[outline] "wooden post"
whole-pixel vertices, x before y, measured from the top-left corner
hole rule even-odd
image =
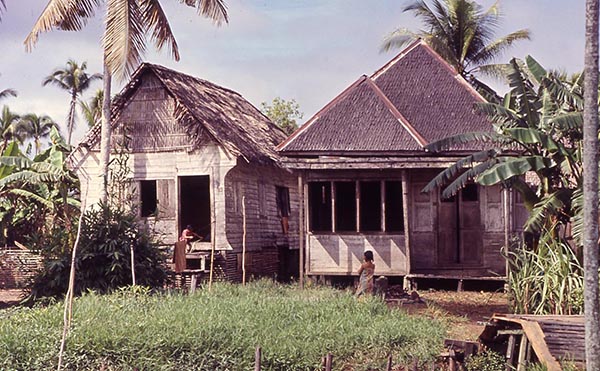
[[[242,243],[242,282],[244,286],[246,282],[246,241],[247,230],[246,219],[246,217],[246,216],[245,193],[242,197],[242,219],[243,223],[242,224],[243,228]]]
[[[327,353],[325,360],[325,371],[330,371],[332,370],[333,358],[333,357],[331,353]]]
[[[507,371],[514,370],[513,366],[514,362],[514,354],[516,342],[515,339],[515,335],[510,334],[509,337],[507,348],[506,358],[507,362],[506,365],[506,369]]]
[[[261,371],[261,347],[259,346],[256,347],[255,356],[255,362],[254,371]]]
[[[503,199],[504,223],[504,243],[506,252],[508,252],[510,241],[510,232],[511,228],[510,224],[510,197],[509,188],[504,188],[502,193]],[[506,258],[505,265],[505,277],[508,277],[509,271],[509,264]],[[505,285],[507,290],[509,287],[509,285]]]
[[[526,367],[527,360],[526,358],[528,351],[527,353],[529,343],[526,335],[525,336],[525,333],[522,334],[519,349],[517,371],[525,371]]]
[[[132,243],[130,246],[131,264],[132,286],[136,286],[135,264],[134,253],[134,247]]]
[[[355,181],[355,197],[356,217],[356,232],[361,232],[360,217],[361,212],[360,207],[360,185],[359,180]],[[332,193],[332,199],[334,195]]]
[[[212,168],[210,174],[209,200],[211,207],[211,255],[208,290],[210,291],[212,288],[214,269],[214,258],[216,245],[215,240],[216,231],[215,202],[215,198],[214,191],[215,193],[214,184],[214,172]]]
[[[304,287],[304,241],[305,235],[304,228],[305,224],[304,217],[304,192],[303,179],[302,175],[298,175],[298,192],[299,194],[298,199],[299,205],[298,209],[299,217],[298,223],[299,239],[299,284],[301,289],[305,288]]]
[[[410,190],[408,174],[408,170],[404,169],[402,172],[402,200],[404,228],[405,252],[406,260],[405,269],[407,275],[411,273],[411,263],[410,228],[410,222],[409,218],[410,216],[408,212],[410,199],[409,198],[409,190]]]
[[[197,284],[197,274],[193,274],[191,275],[190,286],[190,294],[192,294],[195,292]]]
[[[380,227],[382,232],[386,232],[387,227],[386,226],[386,210],[385,195],[386,191],[385,182],[386,181],[382,180],[380,182],[380,201],[381,209],[380,211],[381,225]]]

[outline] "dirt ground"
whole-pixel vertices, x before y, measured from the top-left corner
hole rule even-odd
[[[464,291],[465,292],[428,290],[418,292],[420,300],[401,300],[391,301],[392,305],[402,308],[413,314],[418,314],[448,321],[449,327],[448,338],[475,341],[483,330],[485,322],[495,313],[508,313],[508,302],[507,295],[502,292]]]
[[[17,289],[11,289],[9,290],[0,290],[0,309],[1,309],[17,304],[20,300],[22,295],[22,291]]]

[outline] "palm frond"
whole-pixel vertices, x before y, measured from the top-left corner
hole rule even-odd
[[[511,126],[515,125],[520,126],[526,126],[526,124],[516,111],[515,111],[510,108],[508,108],[504,105],[493,103],[481,102],[483,103],[475,103],[475,111],[478,113],[484,114],[494,123],[502,125],[506,125]],[[508,97],[509,101],[512,97]]]
[[[0,165],[8,166],[13,167],[17,170],[25,169],[30,167],[34,162],[28,158],[23,156],[12,155],[5,155],[0,157]]]
[[[524,181],[522,177],[514,177],[510,182],[510,187],[517,191],[521,196],[522,201],[525,206],[527,210],[531,212],[535,206],[539,202],[539,198],[532,188]]]
[[[499,142],[502,138],[501,136],[493,132],[471,132],[459,134],[441,139],[431,143],[425,146],[425,150],[433,152],[438,152],[449,149],[453,147],[459,146],[463,144],[475,142],[482,143],[488,142],[489,143],[495,143]]]
[[[550,152],[555,152],[559,150],[559,146],[552,138],[552,137],[539,130],[532,128],[528,128],[519,127],[515,128],[508,128],[504,131],[511,136],[510,137],[522,144],[539,144],[546,150]]]
[[[478,64],[485,63],[492,60],[511,46],[517,41],[526,40],[530,40],[530,31],[526,29],[522,29],[511,33],[494,41],[487,45],[482,49],[477,52],[471,59],[473,61]]]
[[[221,25],[223,22],[228,23],[229,19],[228,17],[227,6],[223,0],[180,0],[180,3],[184,4],[191,7],[195,7],[200,15],[209,19],[213,20],[217,25]]]
[[[87,24],[87,20],[94,15],[95,9],[100,5],[100,0],[80,0],[76,1],[68,0],[50,0],[36,22],[30,33],[29,33],[24,42],[27,51],[31,50],[38,40],[40,33],[47,32],[54,29],[59,29],[71,31],[76,31],[81,29]]]
[[[105,54],[105,62],[112,75],[116,75],[122,79],[126,78],[141,62],[146,49],[145,42],[144,18],[137,1],[121,0],[107,0],[107,15],[105,32],[102,41],[103,47]]]
[[[479,184],[491,186],[510,179],[523,175],[529,171],[537,171],[555,166],[556,165],[551,159],[540,156],[522,156],[520,157],[516,157],[502,158],[502,161],[498,163],[478,176],[476,180]]]
[[[531,213],[524,226],[525,231],[530,232],[539,232],[548,220],[549,215],[556,215],[561,213],[561,209],[565,208],[565,202],[570,196],[570,190],[564,189],[560,189],[546,196],[536,204]]]
[[[460,189],[464,188],[467,183],[475,179],[482,173],[496,164],[497,160],[496,159],[492,159],[479,164],[466,171],[461,174],[446,187],[443,191],[441,196],[444,198],[448,198],[453,196],[457,194]]]
[[[568,113],[560,114],[550,119],[549,122],[553,124],[557,127],[562,131],[573,130],[580,130],[583,125],[583,116],[582,112],[570,112]]]
[[[466,169],[471,167],[477,163],[483,163],[495,158],[500,152],[500,151],[493,149],[490,150],[480,151],[465,157],[459,160],[454,164],[442,171],[437,175],[423,188],[422,192],[429,192],[445,185]]]
[[[13,194],[20,197],[24,198],[30,201],[36,202],[41,204],[48,209],[53,210],[54,208],[54,203],[50,200],[48,200],[41,196],[33,192],[24,189],[18,188],[13,188],[15,189],[10,189],[7,193]]]
[[[2,99],[10,96],[15,97],[18,95],[17,91],[13,89],[8,88],[10,89],[5,89],[1,91],[0,92],[0,99]]]
[[[20,182],[32,184],[41,183],[58,183],[62,181],[61,177],[54,174],[46,173],[38,173],[34,171],[28,170],[24,170],[11,174],[1,179],[0,180],[0,188],[8,186],[16,182]]]
[[[165,44],[168,45],[169,51],[175,60],[179,61],[180,57],[177,44],[167,18],[160,4],[159,0],[140,0],[140,7],[145,19],[144,23],[151,31],[151,38],[154,42],[157,49],[162,49]]]
[[[385,52],[389,51],[393,49],[399,49],[404,47],[413,41],[421,37],[417,34],[404,28],[400,28],[395,30],[391,33],[386,36],[380,48],[380,52]]]

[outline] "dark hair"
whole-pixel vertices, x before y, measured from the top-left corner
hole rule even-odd
[[[364,252],[364,256],[365,260],[369,261],[373,261],[374,259],[373,252],[369,250]]]
[[[189,223],[186,227],[186,229],[191,230],[192,228],[192,227]]]

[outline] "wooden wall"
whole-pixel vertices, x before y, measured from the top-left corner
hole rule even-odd
[[[406,252],[404,235],[394,234],[315,234],[309,233],[307,242],[308,252],[307,256],[308,268],[308,274],[345,275],[355,275],[363,261],[364,251],[369,250],[373,251],[377,275],[406,275]]]
[[[227,238],[234,251],[242,251],[243,220],[242,209],[242,196],[245,196],[246,208],[246,251],[255,251],[266,247],[287,246],[293,249],[298,249],[298,201],[297,178],[289,172],[274,167],[250,165],[240,160],[238,165],[228,172],[225,178],[225,188],[227,196],[225,200],[225,209],[227,228]],[[289,226],[288,233],[284,234],[282,230],[282,221],[277,209],[276,196],[276,186],[289,188],[290,203],[290,215],[288,220]]]
[[[410,237],[411,245],[411,272],[436,274],[436,272],[446,274],[453,270],[458,274],[484,276],[492,276],[496,274],[504,274],[505,262],[499,251],[504,244],[504,212],[501,186],[485,187],[478,186],[479,200],[478,220],[469,220],[470,223],[479,223],[481,234],[478,240],[471,243],[480,245],[480,264],[465,264],[457,263],[454,267],[447,265],[442,266],[438,252],[439,240],[438,229],[441,224],[449,221],[441,220],[438,211],[440,204],[439,192],[424,193],[420,192],[425,186],[439,171],[435,169],[425,169],[421,170],[410,170],[410,205],[409,212],[411,223],[411,233]]]
[[[9,289],[24,288],[35,275],[41,266],[42,262],[42,256],[25,250],[2,250],[0,253],[0,289]]]

